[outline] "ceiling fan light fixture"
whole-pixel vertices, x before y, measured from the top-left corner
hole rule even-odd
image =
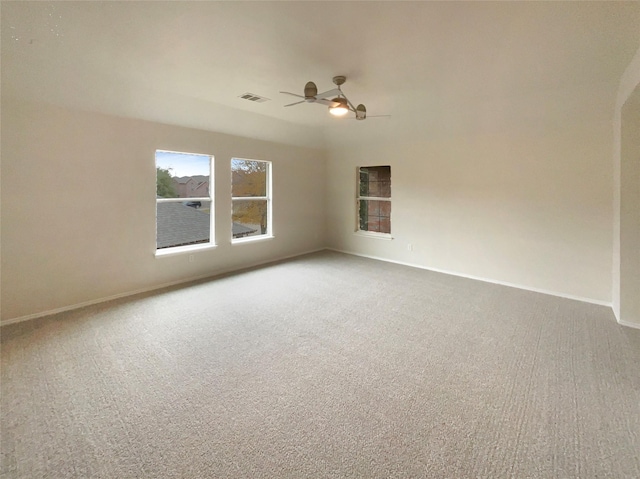
[[[332,115],[337,116],[342,116],[348,113],[349,109],[345,98],[336,98],[331,101],[338,103],[338,105],[332,106],[329,107],[329,111]]]

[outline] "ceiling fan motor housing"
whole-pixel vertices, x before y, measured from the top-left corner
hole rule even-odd
[[[340,76],[334,76],[332,80],[334,81],[332,82],[338,86],[340,86],[346,82],[346,76],[338,75]]]

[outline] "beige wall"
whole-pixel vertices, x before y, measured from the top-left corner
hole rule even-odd
[[[637,190],[640,183],[638,175],[638,130],[637,117],[640,106],[638,102],[638,88],[640,84],[640,47],[622,76],[618,90],[614,118],[614,158],[613,162],[614,180],[613,203],[614,216],[613,221],[613,245],[612,286],[613,309],[617,318],[621,323],[640,328],[640,309],[637,298],[640,287],[640,260],[638,226],[640,195]],[[627,303],[623,308],[622,302]]]
[[[241,267],[317,249],[325,245],[324,186],[325,168],[324,155],[322,151],[173,126],[64,109],[37,103],[2,100],[2,317],[4,321],[169,283]],[[188,254],[155,258],[155,149],[211,154],[215,156],[216,220],[217,249],[194,252],[194,263],[188,262]],[[232,156],[273,161],[273,240],[231,245],[230,160]]]
[[[370,140],[359,145],[335,147],[330,151],[328,169],[328,211],[329,243],[332,248],[433,269],[604,303],[611,302],[611,279],[612,169],[609,161],[612,142],[611,121],[602,115],[602,119],[590,122],[575,118],[573,122],[545,128],[504,128],[500,131],[433,138],[428,128],[412,137],[386,134],[380,126],[382,141]],[[360,165],[388,165],[392,167],[392,241],[373,239],[354,234],[356,167]]]
[[[620,188],[620,311],[619,318],[621,323],[640,327],[640,84],[622,108],[621,155],[620,171],[621,175]]]
[[[531,106],[525,123],[485,121],[491,128],[474,128],[473,123],[413,122],[388,129],[387,120],[343,123],[328,135],[328,152],[222,134],[29,103],[2,100],[2,319],[8,320],[280,258],[328,246],[340,250],[602,303],[619,302],[620,284],[619,236],[611,235],[611,225],[620,229],[620,132],[611,128],[608,96],[588,94],[594,101],[576,98],[573,109],[557,109],[564,117],[537,119],[538,110]],[[216,158],[216,249],[196,253],[192,264],[186,255],[154,258],[155,221],[153,152],[157,149],[213,154]],[[231,246],[229,160],[233,156],[274,161],[274,240]],[[358,165],[392,165],[393,202],[391,242],[354,235],[356,169]],[[619,152],[613,170],[609,161],[612,144]],[[539,104],[545,112],[551,102],[536,99],[527,105]],[[639,70],[638,53],[629,69]],[[587,111],[574,110],[584,104]]]

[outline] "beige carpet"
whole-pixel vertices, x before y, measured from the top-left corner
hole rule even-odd
[[[2,479],[17,478],[640,478],[640,331],[617,326],[609,308],[331,252],[322,252],[266,267],[169,290],[108,303],[2,328]]]

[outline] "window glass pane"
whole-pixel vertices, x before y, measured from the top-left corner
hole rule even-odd
[[[206,197],[210,196],[209,190],[210,182],[210,157],[205,155],[157,151],[156,156],[157,186],[157,196],[161,198],[171,198],[178,197],[183,198]]]
[[[210,202],[199,202],[201,205],[189,205],[189,203],[198,203],[198,202],[181,201],[179,202],[161,202],[157,203],[157,249],[180,246],[206,243],[210,243]]]
[[[391,197],[391,181],[390,166],[379,166],[375,167],[360,167],[360,196],[367,196],[389,198]]]
[[[250,236],[254,236],[268,234],[267,228],[268,222],[267,213],[268,215],[267,200],[233,200],[232,223],[232,234],[234,239]]]
[[[360,230],[367,231],[385,233],[390,233],[390,225],[391,203],[390,201],[367,200],[359,200],[359,224]]]
[[[267,173],[268,163],[263,161],[231,159],[232,179],[232,197],[245,197],[266,196],[267,192]]]

